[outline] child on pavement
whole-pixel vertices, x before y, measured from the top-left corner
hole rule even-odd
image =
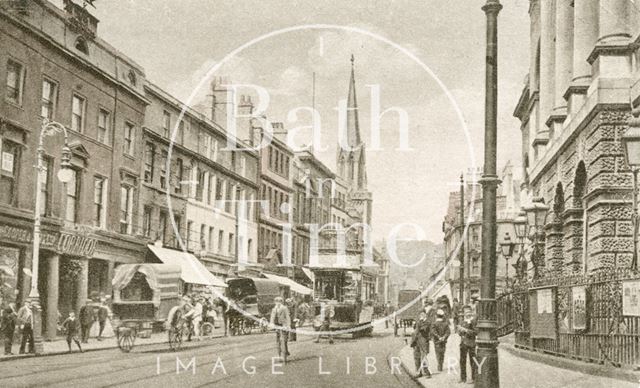
[[[445,318],[445,314],[443,310],[439,309],[436,313],[436,319],[431,328],[431,334],[434,345],[438,367],[438,371],[441,372],[443,371],[443,364],[447,341],[449,336],[451,332],[448,320]]]
[[[68,345],[70,354],[72,352],[71,345],[72,340],[75,342],[81,352],[83,352],[78,337],[78,333],[80,329],[80,324],[78,320],[77,320],[73,311],[71,311],[67,319],[63,322],[62,326],[66,334],[66,341]]]

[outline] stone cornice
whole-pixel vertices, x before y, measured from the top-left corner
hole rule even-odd
[[[546,170],[550,168],[552,164],[558,157],[561,152],[575,139],[585,126],[589,124],[594,117],[601,111],[606,108],[629,109],[629,86],[622,87],[619,80],[596,79],[593,86],[594,91],[588,95],[583,105],[570,117],[570,121],[565,121],[562,132],[555,135],[557,135],[537,161],[532,166],[530,170],[530,181],[532,185],[536,184]]]

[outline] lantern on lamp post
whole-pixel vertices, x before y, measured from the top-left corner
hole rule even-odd
[[[509,261],[513,254],[514,250],[515,244],[512,240],[508,232],[507,232],[504,237],[503,241],[500,242],[500,246],[502,255],[505,259],[505,290],[508,289],[509,285],[508,271],[509,267],[508,265]]]
[[[524,256],[524,249],[525,239],[527,236],[527,220],[526,213],[522,210],[514,220],[513,224],[519,250],[518,258],[514,266],[516,270],[516,280],[523,280],[526,274],[527,265]]]
[[[633,179],[633,185],[632,189],[633,195],[633,211],[632,215],[633,233],[633,242],[634,240],[632,261],[631,265],[633,269],[637,269],[638,261],[638,225],[639,221],[638,206],[638,172],[640,169],[640,120],[638,117],[640,110],[636,109],[633,113],[633,118],[630,122],[630,126],[621,139],[622,146],[626,162],[632,171]]]
[[[525,208],[528,228],[528,235],[533,244],[532,256],[531,260],[534,266],[534,278],[538,278],[539,274],[540,260],[543,254],[541,251],[541,247],[544,243],[544,228],[547,216],[549,210],[549,206],[545,204],[543,198],[535,198],[531,205]]]

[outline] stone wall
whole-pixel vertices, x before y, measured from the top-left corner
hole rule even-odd
[[[624,161],[620,140],[628,125],[629,114],[627,109],[610,107],[596,112],[574,139],[560,153],[556,159],[534,186],[534,195],[543,197],[551,209],[547,221],[546,229],[545,265],[547,270],[559,274],[579,273],[586,270],[590,275],[613,267],[626,267],[630,266],[633,246],[631,219],[632,212],[631,199],[632,177]],[[588,225],[585,237],[584,224]],[[561,195],[557,195],[560,186]]]

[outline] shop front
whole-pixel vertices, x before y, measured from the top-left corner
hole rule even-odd
[[[143,257],[133,243],[131,247],[121,240],[116,241],[96,235],[90,231],[66,230],[57,226],[45,225],[41,231],[39,263],[38,290],[42,312],[42,331],[45,338],[52,341],[57,335],[58,322],[71,311],[78,313],[81,306],[85,304],[88,298],[96,302],[101,298],[109,299],[111,295],[111,282],[114,267],[119,263],[142,261]],[[5,220],[3,216],[0,220],[0,306],[15,303],[17,309],[29,295],[31,289],[33,229],[28,220]],[[113,246],[120,246],[121,254],[114,256]]]

